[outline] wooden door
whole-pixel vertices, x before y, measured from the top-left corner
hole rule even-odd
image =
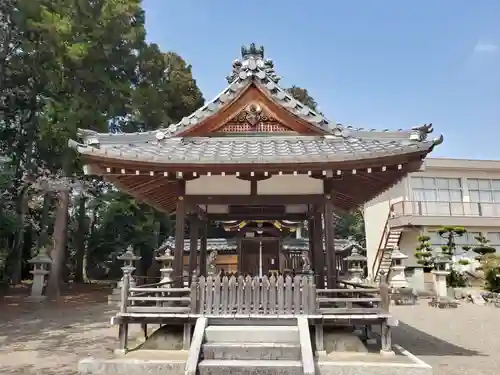
[[[253,276],[259,276],[259,257],[260,243],[259,239],[251,239],[242,239],[241,242],[239,261],[239,267],[238,272],[241,274],[247,274]]]

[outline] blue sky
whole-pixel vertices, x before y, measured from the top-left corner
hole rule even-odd
[[[433,156],[500,160],[500,0],[378,0],[311,0],[307,1],[235,0],[143,0],[149,41],[159,44],[162,50],[177,52],[192,65],[195,77],[207,100],[216,95],[226,86],[225,76],[230,73],[232,60],[239,58],[241,45],[254,42],[265,47],[266,57],[274,60],[277,73],[282,76],[281,86],[297,85],[306,88],[319,104],[320,109],[332,121],[368,128],[407,128],[430,122],[434,123],[435,135],[444,134],[445,142],[434,151]]]

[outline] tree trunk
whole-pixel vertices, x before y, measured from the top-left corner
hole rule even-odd
[[[48,235],[49,227],[48,229],[49,217],[49,213],[52,199],[51,192],[46,191],[44,194],[42,213],[40,223],[40,234],[38,238],[37,244],[38,248],[41,248],[48,245]]]
[[[70,199],[69,194],[69,190],[64,189],[63,191],[59,192],[58,197],[55,226],[54,229],[54,242],[53,250],[51,253],[52,263],[47,286],[47,295],[52,298],[58,298],[60,295],[60,290],[64,268],[64,264],[66,256],[66,243],[67,237],[66,235],[68,223],[68,212]]]
[[[22,188],[21,192],[18,197],[18,204],[19,226],[15,238],[11,253],[11,258],[10,277],[11,283],[14,285],[20,284],[22,277],[23,252],[25,232],[26,217],[28,210],[29,197],[28,192],[28,185]]]
[[[86,217],[86,198],[82,194],[79,198],[77,218],[78,224],[76,235],[75,271],[74,278],[74,283],[79,283],[84,282],[84,260],[86,251],[85,236],[86,238],[88,220],[87,222]]]
[[[89,253],[89,244],[87,239],[85,242],[85,248],[82,265],[82,270],[83,282],[86,283],[90,283],[91,281],[88,276],[87,273],[87,268]],[[97,216],[98,206],[94,205],[93,209],[90,216],[88,224],[88,234],[89,234],[88,238],[90,238],[95,231],[96,226],[97,222]]]

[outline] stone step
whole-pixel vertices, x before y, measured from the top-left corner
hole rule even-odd
[[[238,359],[245,360],[301,360],[301,353],[300,344],[276,343],[245,343],[223,342],[218,342],[216,343],[204,343],[202,349],[204,359],[234,360]]]
[[[205,340],[209,343],[218,342],[233,343],[237,342],[242,343],[263,343],[267,342],[282,343],[299,343],[299,334],[297,326],[260,326],[256,325],[238,326],[222,326],[210,325],[205,330]]]
[[[300,361],[278,360],[203,360],[198,364],[199,375],[284,375],[303,375],[303,368]]]

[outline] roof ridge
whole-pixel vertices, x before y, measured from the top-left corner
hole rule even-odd
[[[273,60],[264,58],[264,50],[262,46],[257,48],[253,42],[248,48],[242,46],[242,58],[234,60],[232,64],[232,72],[227,78],[229,85],[218,95],[209,102],[191,114],[185,117],[180,121],[163,128],[157,130],[163,132],[165,137],[170,137],[175,136],[198,124],[199,120],[212,115],[223,106],[232,101],[236,96],[253,83],[259,86],[263,91],[268,93],[273,100],[293,114],[303,119],[323,132],[333,134],[336,130],[341,132],[342,126],[327,119],[326,117],[295,98],[283,88],[279,84],[280,77],[275,73]],[[197,118],[196,113],[204,116]],[[204,110],[208,112],[203,114]],[[342,135],[337,131],[338,135]]]

